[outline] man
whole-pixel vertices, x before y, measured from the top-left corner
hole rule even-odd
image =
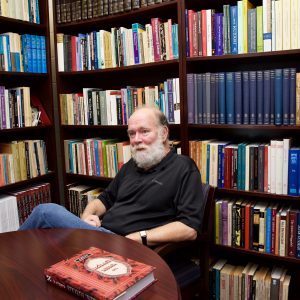
[[[51,228],[56,227],[93,229],[120,234],[138,242],[150,245],[154,245],[165,242],[174,242],[186,240],[194,240],[201,225],[200,215],[203,209],[203,200],[201,180],[200,174],[194,162],[189,157],[178,155],[170,149],[168,137],[169,133],[166,117],[156,108],[143,107],[135,111],[130,118],[128,124],[128,132],[132,154],[132,159],[124,165],[105,191],[99,197],[88,204],[82,215],[81,220],[61,206],[54,204],[43,204],[35,208],[30,216],[20,228],[20,230],[35,228]]]

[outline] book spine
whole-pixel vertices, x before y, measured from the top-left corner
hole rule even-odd
[[[283,70],[281,69],[276,69],[275,72],[275,80],[274,84],[275,88],[274,105],[274,111],[275,121],[275,125],[282,125],[283,104]]]
[[[226,123],[229,124],[234,124],[234,73],[232,72],[226,72],[226,115]]]

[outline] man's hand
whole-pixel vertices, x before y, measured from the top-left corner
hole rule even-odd
[[[101,222],[98,216],[96,215],[89,215],[87,216],[82,220],[92,226],[99,227],[101,226]]]

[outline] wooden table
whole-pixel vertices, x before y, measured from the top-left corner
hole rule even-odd
[[[40,229],[5,233],[0,234],[0,299],[10,300],[11,299],[25,299],[36,300],[53,299],[57,300],[76,299],[73,295],[46,282],[43,273],[43,269],[78,252],[91,246],[97,247],[152,265],[156,267],[154,274],[157,281],[140,294],[136,299],[170,299],[175,300],[180,298],[179,290],[175,279],[171,271],[167,265],[156,253],[144,246],[126,238],[116,235],[103,233],[95,231],[74,229]]]

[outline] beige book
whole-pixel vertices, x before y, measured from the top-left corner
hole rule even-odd
[[[230,289],[230,274],[234,269],[236,267],[230,264],[225,264],[225,266],[221,269],[220,274],[220,300],[222,300],[229,299]]]
[[[27,180],[27,170],[26,163],[25,146],[25,142],[23,141],[19,141],[17,142],[19,153],[20,170],[21,180]]]
[[[282,31],[282,39],[283,49],[281,50],[290,50],[291,48],[291,0],[282,0]]]
[[[15,182],[17,182],[21,180],[20,171],[20,167],[19,154],[17,144],[18,143],[14,141],[10,143],[4,143],[0,144],[0,153],[5,153],[12,154],[13,160],[12,164],[14,173],[14,178]]]
[[[276,51],[280,51],[283,50],[283,29],[282,25],[283,23],[282,16],[283,18],[282,7],[282,1],[284,0],[278,0],[276,1],[275,2],[275,23],[276,31],[275,35],[276,45]]]
[[[282,289],[282,298],[280,299],[284,300],[288,300],[289,291],[289,287],[291,279],[291,275],[286,275],[283,282]]]

